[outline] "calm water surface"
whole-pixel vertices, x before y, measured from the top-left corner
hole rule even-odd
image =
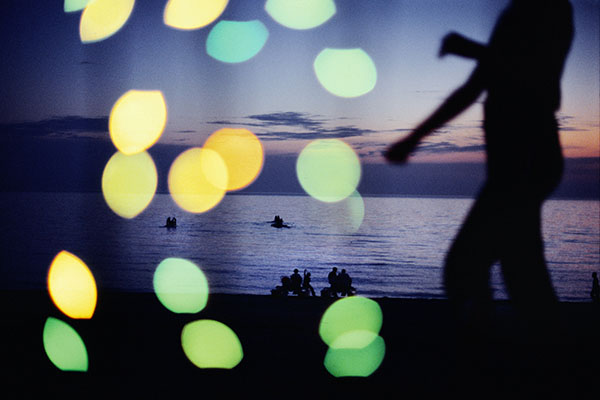
[[[67,250],[81,257],[92,270],[99,287],[130,291],[152,291],[152,275],[159,262],[168,257],[188,258],[198,264],[207,275],[212,293],[269,294],[282,275],[289,275],[294,268],[307,269],[312,273],[313,285],[318,292],[327,285],[326,276],[333,266],[348,270],[360,294],[371,297],[439,298],[444,296],[441,284],[441,269],[445,253],[471,204],[472,199],[428,198],[364,198],[364,219],[356,231],[359,220],[351,218],[346,203],[326,204],[304,196],[269,196],[229,195],[214,209],[204,214],[194,215],[179,210],[168,195],[157,195],[149,207],[135,219],[125,220],[114,214],[105,204],[101,194],[77,193],[0,193],[0,203],[6,228],[0,233],[3,252],[0,288],[44,288],[49,263],[60,250]],[[546,203],[543,213],[547,260],[558,295],[562,301],[588,301],[592,272],[600,269],[600,201],[551,200]],[[498,266],[492,269],[491,283],[496,298],[506,298]],[[269,222],[277,213],[292,227],[275,230]],[[170,231],[163,227],[167,216],[177,216],[178,228]]]

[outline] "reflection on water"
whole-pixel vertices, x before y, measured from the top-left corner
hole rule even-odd
[[[0,233],[0,241],[3,245],[0,288],[45,287],[46,273],[54,255],[67,248],[93,266],[98,287],[151,292],[153,274],[159,262],[169,257],[185,258],[201,265],[213,293],[269,294],[282,275],[288,275],[296,268],[312,272],[312,284],[317,292],[328,285],[326,276],[333,266],[347,269],[359,294],[371,297],[442,297],[441,270],[445,253],[472,201],[468,199],[424,198],[364,198],[365,214],[360,228],[354,234],[340,229],[341,217],[326,204],[305,196],[228,196],[215,208],[204,214],[192,214],[181,211],[168,195],[157,195],[147,209],[133,220],[124,220],[108,209],[100,194],[64,193],[9,193],[0,195],[6,229]],[[600,267],[599,201],[547,201],[544,210],[544,230],[547,259],[558,294],[563,301],[588,300],[591,286],[591,272]],[[493,269],[492,282],[497,299],[505,297],[497,267]],[[280,215],[292,229],[277,229],[269,226],[275,215]],[[163,228],[168,216],[177,218],[177,229]]]

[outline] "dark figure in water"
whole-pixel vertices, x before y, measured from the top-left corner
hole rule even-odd
[[[174,216],[173,218],[169,217],[168,216],[165,227],[172,228],[176,227],[176,219]]]
[[[590,294],[593,301],[596,303],[600,302],[600,284],[596,272],[593,272],[592,275],[593,280],[592,283],[592,289]]]
[[[487,45],[474,42],[456,33],[449,34],[442,41],[440,56],[452,54],[478,61],[467,81],[451,94],[436,111],[423,122],[407,137],[391,146],[384,155],[390,162],[403,163],[423,138],[459,114],[472,104],[485,92],[484,122],[487,162],[487,179],[448,253],[445,261],[444,280],[446,294],[461,316],[471,324],[484,321],[492,298],[488,281],[490,266],[499,260],[507,291],[514,305],[533,326],[547,326],[553,315],[557,300],[546,265],[544,255],[540,213],[543,201],[550,195],[561,179],[563,163],[555,114],[561,105],[560,81],[573,36],[572,8],[568,0],[512,0],[499,18]]]

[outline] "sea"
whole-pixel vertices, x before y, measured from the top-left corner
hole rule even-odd
[[[153,273],[160,262],[173,256],[193,261],[206,275],[211,293],[268,295],[284,275],[290,275],[294,269],[311,272],[313,286],[318,293],[327,286],[327,274],[334,267],[348,272],[359,295],[374,298],[385,297],[431,299],[443,298],[442,269],[445,254],[474,200],[470,198],[420,197],[361,197],[350,202],[324,203],[307,196],[228,194],[213,210],[199,214],[188,213],[179,208],[168,194],[156,194],[147,208],[134,219],[122,219],[108,207],[101,193],[0,193],[0,204],[3,228],[0,232],[1,253],[0,274],[0,290],[45,289],[49,266],[56,254],[65,249],[83,260],[94,275],[100,296],[103,290],[138,292],[153,292]],[[600,271],[600,202],[596,200],[548,200],[543,207],[543,230],[547,263],[559,300],[567,302],[589,301],[593,271]],[[496,264],[491,271],[490,282],[495,299],[506,299],[500,268]],[[270,226],[275,215],[279,215],[289,227],[277,228]],[[167,217],[177,217],[177,229],[164,228]]]

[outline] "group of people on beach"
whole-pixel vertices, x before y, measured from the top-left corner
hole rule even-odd
[[[300,296],[308,296],[310,295],[315,296],[315,291],[311,284],[311,273],[305,269],[302,277],[298,269],[294,269],[293,273],[289,276],[281,276],[281,285],[276,286],[275,288],[271,290],[272,295],[277,296],[286,296],[290,293]]]
[[[338,297],[338,294],[343,297],[344,296],[350,296],[355,294],[356,290],[352,285],[352,279],[344,268],[338,275],[337,267],[333,267],[331,272],[328,275],[328,280],[330,287],[322,290],[321,295],[324,297]]]
[[[315,291],[311,284],[311,273],[305,269],[302,277],[299,273],[299,269],[294,269],[293,273],[289,277],[285,276],[281,277],[281,284],[271,290],[272,295],[277,296],[286,296],[290,293],[300,296],[316,296]],[[352,280],[344,268],[340,274],[336,273],[338,268],[334,267],[328,276],[329,287],[324,288],[321,292],[321,297],[338,297],[338,293],[342,296],[349,296],[355,294],[356,290],[352,285]]]

